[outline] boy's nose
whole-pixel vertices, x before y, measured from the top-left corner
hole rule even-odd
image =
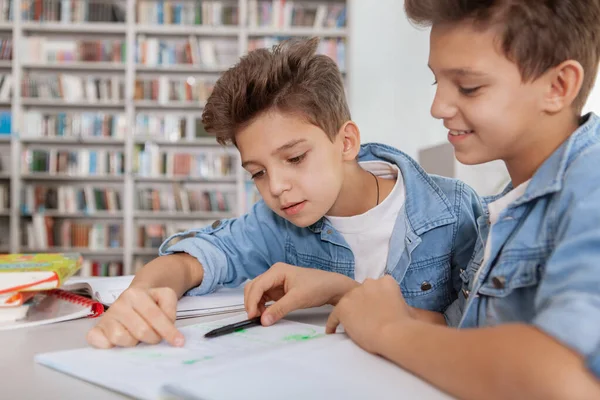
[[[284,192],[290,189],[291,185],[289,179],[285,178],[285,174],[279,173],[269,173],[269,185],[270,191],[272,196],[278,197]]]
[[[439,89],[438,89],[434,98],[431,108],[430,112],[433,117],[437,119],[449,119],[455,116],[458,109],[441,93]]]

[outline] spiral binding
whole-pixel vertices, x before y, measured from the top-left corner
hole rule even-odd
[[[101,303],[73,293],[64,290],[58,289],[53,289],[48,291],[48,295],[51,295],[69,302],[80,305],[90,307],[92,314],[89,318],[95,318],[101,315],[104,311],[104,307]]]

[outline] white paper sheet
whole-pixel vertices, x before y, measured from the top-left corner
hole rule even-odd
[[[290,321],[282,321],[271,327],[256,326],[232,334],[206,340],[203,335],[212,329],[244,319],[237,317],[213,322],[188,326],[180,328],[186,339],[185,347],[179,348],[172,347],[164,342],[158,345],[139,345],[133,348],[117,348],[106,350],[88,348],[36,355],[35,361],[62,372],[135,397],[149,399],[158,398],[161,387],[186,376],[192,378],[203,372],[223,370],[233,365],[247,364],[266,355],[275,350],[305,342],[318,341],[324,337],[324,328]]]

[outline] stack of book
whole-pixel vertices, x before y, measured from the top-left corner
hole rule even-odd
[[[83,258],[77,253],[63,253],[61,254],[12,254],[0,256],[0,323],[24,319],[36,302],[36,294],[60,288],[64,281],[79,271]]]

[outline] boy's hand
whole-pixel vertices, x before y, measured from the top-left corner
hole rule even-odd
[[[378,353],[376,346],[383,330],[391,324],[402,323],[413,319],[410,308],[405,302],[397,282],[389,275],[377,280],[368,279],[359,287],[349,292],[340,300],[327,321],[326,332],[330,334],[335,332],[338,325],[343,324],[346,333],[361,347],[372,353]]]
[[[184,346],[184,337],[175,327],[174,322],[176,318],[177,296],[174,290],[170,288],[150,288],[130,287],[120,295],[115,302],[101,318],[97,325],[90,330],[87,335],[87,340],[90,345],[99,348],[109,348],[115,346],[129,347],[134,346],[141,342],[152,344],[157,344],[163,339],[174,346]]]
[[[271,325],[292,311],[299,309],[320,306],[326,304],[335,304],[347,292],[360,284],[341,274],[294,266],[283,263],[276,263],[266,272],[248,283],[245,287],[245,306],[249,319],[262,314],[261,323],[265,326]],[[267,309],[264,304],[270,301],[276,301]]]

